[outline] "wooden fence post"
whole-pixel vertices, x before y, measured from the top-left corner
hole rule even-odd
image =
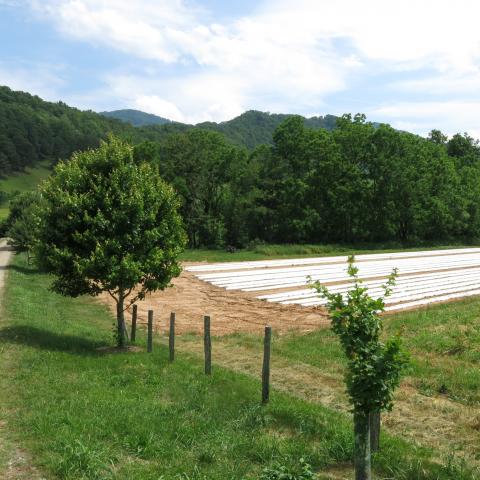
[[[153,310],[148,310],[148,320],[147,341],[147,352],[152,352],[153,348]]]
[[[135,304],[134,303],[132,312],[131,331],[131,343],[135,343],[136,339],[136,335],[137,317],[137,305]]]
[[[374,411],[369,414],[370,430],[370,442],[371,452],[378,452],[380,445],[380,434],[381,420],[381,416],[379,411]]]
[[[175,316],[176,318],[175,312],[171,312],[170,318],[169,339],[169,358],[170,362],[174,362],[175,350]]]
[[[271,342],[271,326],[265,326],[264,347],[263,363],[262,372],[262,404],[268,403],[269,399],[270,388],[269,384],[270,378],[270,364]]]
[[[210,316],[204,316],[204,343],[205,365],[205,374],[210,376],[211,372],[211,347],[210,324]]]

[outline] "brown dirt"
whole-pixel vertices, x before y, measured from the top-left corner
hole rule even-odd
[[[176,312],[176,329],[177,333],[201,332],[203,328],[203,315],[211,315],[211,327],[213,335],[222,335],[231,333],[246,332],[257,333],[263,331],[265,325],[270,325],[278,333],[294,330],[305,332],[328,325],[328,318],[322,310],[312,307],[308,308],[295,305],[281,305],[260,300],[247,293],[227,290],[213,286],[196,278],[193,274],[184,271],[181,276],[173,281],[173,287],[148,295],[146,299],[137,303],[139,323],[146,323],[148,310],[152,308],[154,312],[155,330],[160,331],[167,331],[170,312]],[[110,305],[114,314],[115,310],[113,302],[109,295],[105,294],[100,299]]]
[[[0,478],[3,480],[46,480],[36,468],[32,464],[32,459],[30,454],[25,450],[20,448],[10,441],[6,440],[9,435],[5,422],[1,421],[0,424],[0,452],[2,453],[2,465],[0,465]]]

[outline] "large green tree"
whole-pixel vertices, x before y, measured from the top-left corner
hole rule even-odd
[[[178,211],[179,203],[173,189],[161,179],[155,168],[144,162],[138,163],[133,160],[133,147],[117,139],[111,138],[97,149],[74,154],[68,162],[60,163],[42,189],[43,196],[46,201],[38,251],[40,262],[56,276],[52,286],[55,291],[63,295],[74,296],[85,294],[98,295],[107,291],[117,304],[117,342],[119,347],[125,346],[125,328],[124,311],[128,303],[143,298],[147,292],[163,289],[169,285],[172,278],[179,275],[181,269],[176,259],[185,246],[185,236]]]

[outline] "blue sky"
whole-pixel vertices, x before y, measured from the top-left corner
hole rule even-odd
[[[245,0],[241,1],[205,0],[0,0],[0,84],[37,94],[48,100],[62,100],[73,106],[97,111],[124,108],[136,108],[180,121],[195,123],[207,120],[220,121],[227,120],[249,109],[286,113],[298,113],[306,116],[363,112],[371,120],[391,123],[395,127],[424,134],[435,127],[449,134],[466,131],[480,138],[480,30],[477,25],[480,17],[480,2],[473,0],[364,0]]]

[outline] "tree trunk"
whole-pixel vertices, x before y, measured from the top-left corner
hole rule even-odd
[[[355,480],[371,480],[371,463],[370,438],[369,415],[355,412],[354,415],[354,429],[355,445],[354,454],[355,476]]]
[[[123,291],[121,289],[117,302],[117,347],[121,348],[125,347],[125,334],[126,326],[125,328],[124,307],[124,301],[125,299]]]

